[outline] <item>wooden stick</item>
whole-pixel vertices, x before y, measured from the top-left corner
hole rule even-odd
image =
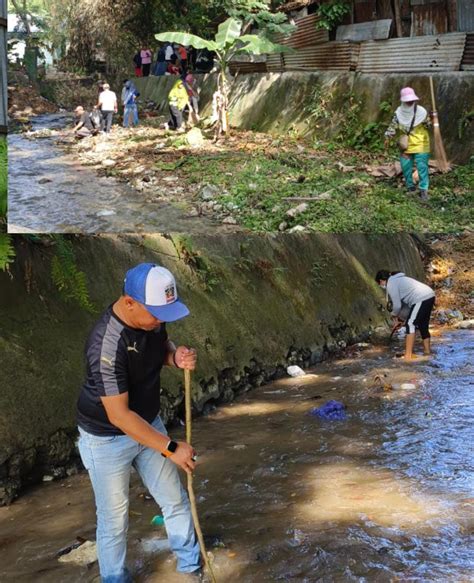
[[[213,583],[217,583],[217,582],[206,551],[204,539],[200,525],[197,509],[197,505],[193,487],[193,477],[192,473],[187,473],[187,485],[191,508],[192,515],[196,532],[198,539],[204,563]],[[184,371],[185,395],[185,408],[186,430],[186,440],[189,445],[191,445],[192,432],[192,413],[191,390],[191,371],[186,369]]]

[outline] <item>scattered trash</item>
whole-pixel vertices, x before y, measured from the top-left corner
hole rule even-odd
[[[295,365],[292,365],[287,367],[287,373],[292,377],[296,377],[305,376],[306,374],[299,366]]]
[[[155,515],[152,519],[150,523],[153,526],[164,526],[165,522],[163,516],[159,515]]]
[[[54,480],[54,477],[50,475],[45,475],[44,477],[43,475],[42,481],[45,482],[49,482]]]
[[[105,209],[104,210],[98,211],[96,214],[97,217],[111,216],[116,214],[117,213],[113,210],[109,210]]]
[[[305,212],[309,207],[310,206],[306,203],[301,203],[301,204],[287,211],[286,215],[293,218],[294,217],[300,214]]]
[[[231,448],[237,450],[241,450],[246,449],[247,446],[243,444],[239,444],[241,445],[235,445]]]
[[[405,390],[413,390],[417,388],[415,384],[411,383],[404,383],[400,384],[400,389]]]
[[[471,320],[467,320],[461,321],[459,322],[456,327],[460,329],[474,329],[474,319],[469,319]]]
[[[73,563],[82,566],[86,566],[91,564],[97,561],[97,554],[96,543],[92,541],[87,540],[78,546],[79,547],[74,548],[69,552],[58,557],[58,562],[69,563]]]
[[[347,417],[344,404],[340,402],[334,400],[330,400],[320,407],[312,409],[310,412],[311,415],[324,419],[331,420],[345,420]]]

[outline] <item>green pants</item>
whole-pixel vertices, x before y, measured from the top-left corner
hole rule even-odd
[[[414,187],[413,176],[412,178],[414,162],[416,166],[419,176],[419,189],[427,191],[429,186],[429,163],[430,153],[417,153],[415,154],[407,154],[403,156],[400,156],[400,162],[404,177],[408,188]]]

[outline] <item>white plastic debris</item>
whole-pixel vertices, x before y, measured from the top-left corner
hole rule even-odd
[[[305,376],[306,374],[299,366],[295,365],[292,365],[287,367],[287,373],[292,377],[296,377]]]
[[[413,390],[417,388],[415,384],[411,383],[403,383],[400,385],[400,389],[405,390]]]

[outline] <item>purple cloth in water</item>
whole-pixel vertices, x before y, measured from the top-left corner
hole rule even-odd
[[[334,400],[330,400],[323,405],[317,408],[312,409],[310,412],[311,415],[318,417],[322,419],[333,420],[345,420],[347,417],[344,404],[340,402]]]

